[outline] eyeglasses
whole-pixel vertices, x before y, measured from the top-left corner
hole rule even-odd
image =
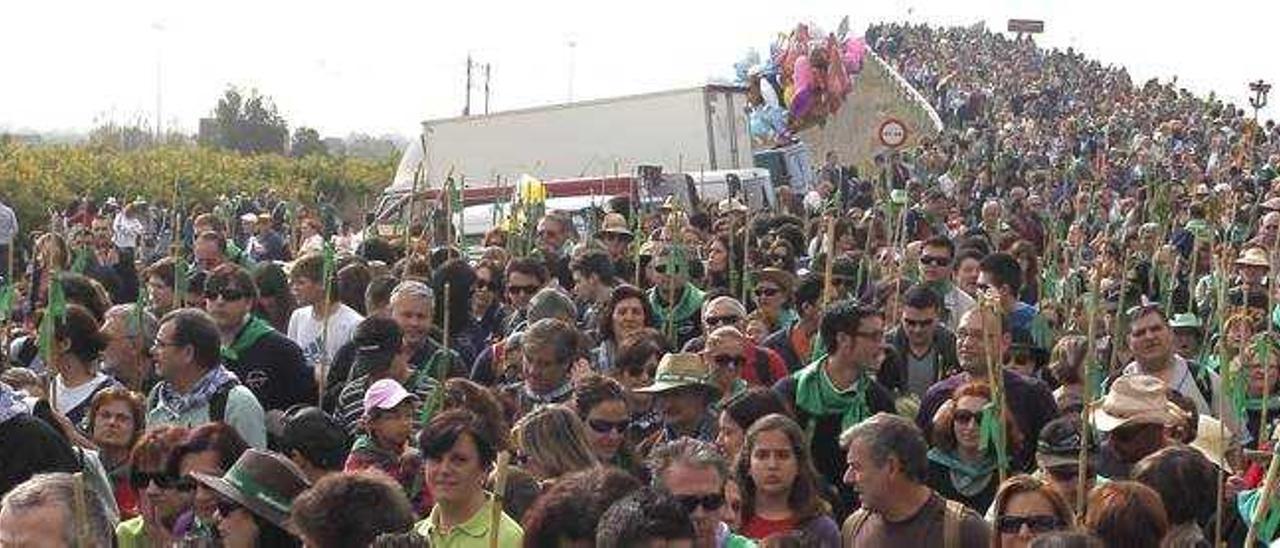
[[[1057,516],[1044,514],[1040,515],[1018,516],[999,516],[996,521],[996,527],[1001,533],[1012,534],[1019,532],[1025,525],[1032,533],[1045,533],[1062,528],[1064,524]]]
[[[919,260],[921,264],[942,267],[951,266],[952,260],[948,257],[922,255]]]
[[[777,295],[781,293],[781,289],[774,287],[761,286],[754,289],[754,294],[758,297],[771,297]]]
[[[902,320],[905,325],[909,327],[922,328],[926,328],[936,324],[937,320],[936,319],[920,320],[904,319]]]
[[[981,413],[962,409],[960,409],[953,412],[953,424],[971,424],[980,419]]]
[[[211,290],[206,293],[206,298],[212,301],[220,298],[224,301],[237,301],[247,297],[249,293],[232,288],[223,288],[221,289]]]
[[[601,434],[605,434],[611,431],[615,431],[620,434],[629,429],[631,422],[628,418],[621,421],[614,422],[601,419],[589,419],[586,424],[594,431]]]
[[[717,366],[728,368],[737,368],[745,363],[745,359],[741,356],[720,355],[713,358],[713,360]]]
[[[675,497],[688,513],[692,513],[696,511],[699,506],[708,511],[713,512],[718,510],[725,504],[725,498],[723,494],[709,494],[707,495],[684,495]]]
[[[741,318],[739,315],[732,315],[709,316],[703,322],[709,327],[717,327],[725,325],[733,325],[739,322]]]
[[[476,292],[490,290],[494,288],[493,282],[485,280],[480,280],[478,278],[472,287],[473,292]]]
[[[509,285],[506,289],[509,294],[534,294],[539,288],[539,286],[531,285]]]
[[[150,473],[135,470],[130,475],[130,485],[136,490],[141,491],[145,489],[154,482],[156,486],[162,489],[170,489],[188,492],[194,490],[196,486],[195,481],[188,477],[178,477],[163,473]]]
[[[982,283],[975,283],[975,288],[980,292],[985,293],[993,287],[988,284]]]

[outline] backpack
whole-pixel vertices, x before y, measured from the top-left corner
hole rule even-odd
[[[960,528],[964,518],[966,507],[961,503],[944,498],[943,548],[960,548]],[[841,534],[846,546],[853,546],[853,541],[862,527],[871,516],[871,512],[863,508],[859,508],[845,521]]]

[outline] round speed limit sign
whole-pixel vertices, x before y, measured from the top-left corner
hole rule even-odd
[[[908,131],[905,125],[900,121],[893,118],[888,118],[880,125],[878,133],[880,142],[887,147],[896,148],[904,144],[907,138]]]

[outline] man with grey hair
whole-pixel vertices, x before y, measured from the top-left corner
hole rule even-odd
[[[725,509],[724,485],[729,473],[729,466],[725,459],[712,443],[685,437],[659,445],[650,453],[649,460],[653,486],[671,493],[681,504],[694,522],[695,534],[694,546],[698,548],[731,548],[753,546],[752,542],[733,533],[721,519]]]
[[[137,303],[127,303],[113,306],[105,313],[100,332],[106,336],[108,343],[102,354],[103,365],[106,373],[125,386],[137,392],[146,393],[155,384],[154,365],[149,352],[149,347],[158,329],[158,320],[149,312],[139,309]]]
[[[502,395],[514,403],[520,416],[542,405],[567,402],[573,392],[572,373],[575,367],[587,367],[580,337],[573,323],[555,318],[542,318],[531,325],[521,334],[521,381],[503,387]]]
[[[446,377],[465,377],[469,370],[469,364],[464,364],[458,353],[452,350],[445,351],[438,342],[442,337],[442,332],[435,326],[434,317],[435,297],[434,292],[428,284],[417,280],[404,280],[397,284],[390,293],[388,309],[391,318],[401,330],[403,350],[409,354],[409,363],[416,376],[421,368],[431,367],[423,373],[439,379],[439,367],[447,367]],[[344,387],[351,381],[365,376],[368,372],[364,366],[355,363],[357,345],[354,340],[345,344],[338,351],[328,372],[322,408],[332,413],[338,410],[340,395]]]
[[[919,429],[906,418],[881,412],[846,430],[840,437],[841,444],[847,448],[847,469],[843,478],[845,483],[855,488],[861,498],[861,508],[846,519],[842,529],[843,545],[853,547],[897,546],[937,546],[979,548],[989,545],[990,529],[978,514],[960,503],[944,499],[926,484],[928,473],[928,447]]]
[[[81,548],[111,546],[113,542],[113,528],[102,500],[76,475],[65,473],[49,473],[35,476],[15,488],[0,501],[0,545],[4,546]]]

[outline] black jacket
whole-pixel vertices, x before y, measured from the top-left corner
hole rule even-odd
[[[285,410],[297,403],[315,404],[317,400],[317,390],[312,370],[306,366],[301,348],[283,334],[272,330],[240,354],[237,360],[225,360],[225,366],[239,377],[240,382],[251,389],[265,410]]]
[[[908,385],[907,357],[910,351],[907,336],[902,328],[898,327],[889,332],[885,341],[896,351],[888,355],[894,357],[881,369],[880,378],[885,385],[896,390],[905,390]],[[933,347],[937,353],[932,385],[960,371],[956,349],[955,335],[940,322],[935,329]]]

